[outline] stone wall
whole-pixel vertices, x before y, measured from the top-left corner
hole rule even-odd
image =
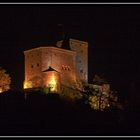
[[[88,82],[88,43],[86,42],[73,39],[70,39],[70,46],[71,50],[75,51],[76,53],[76,64],[77,76],[78,80],[82,80]]]
[[[59,72],[60,72],[61,82],[63,84],[69,86],[74,86],[74,85],[76,81],[76,59],[75,61],[76,57],[76,53],[71,51],[57,48],[53,48],[52,53],[52,63],[51,67],[55,69]]]
[[[30,81],[36,77],[37,79],[37,77],[40,78],[42,77],[41,72],[42,63],[41,58],[41,54],[42,56],[41,50],[40,48],[36,48],[36,49],[29,50],[24,52],[25,58],[25,82],[29,82]]]
[[[78,81],[83,81],[88,82],[88,43],[83,41],[81,41],[74,39],[70,39],[69,41],[70,49],[75,52],[76,52],[76,76]],[[62,41],[58,41],[56,44],[57,46],[61,48],[62,46],[62,42],[64,41],[60,40]]]
[[[50,65],[53,69],[54,69],[59,72],[60,76],[60,79],[61,83],[67,86],[74,87],[76,84],[76,52],[75,52],[68,50],[64,50],[64,49],[51,46],[47,46],[49,47],[41,47],[25,51],[24,53],[25,55],[25,82],[29,84],[30,80],[34,79],[34,81],[36,81],[38,78],[38,82],[36,82],[35,83],[33,87],[38,84],[38,85],[43,86],[46,84],[44,83],[42,83],[41,78],[42,80],[44,79],[44,75],[42,71],[43,71],[49,68]]]

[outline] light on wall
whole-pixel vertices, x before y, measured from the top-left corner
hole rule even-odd
[[[44,74],[44,79],[46,87],[48,87],[50,92],[53,92],[58,93],[60,89],[60,77],[59,72],[54,69],[50,66],[49,67],[47,70],[43,71],[45,75]]]
[[[28,82],[24,81],[23,89],[24,88],[25,89],[32,88],[32,86],[30,82]]]
[[[0,89],[0,93],[4,92],[3,91],[1,87]]]
[[[52,92],[57,91],[57,82],[54,74],[53,73],[50,75],[50,79],[48,81],[48,86]]]

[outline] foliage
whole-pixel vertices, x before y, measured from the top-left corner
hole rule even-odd
[[[49,94],[50,92],[50,87],[42,87],[41,86],[40,91],[45,94]]]
[[[102,85],[103,84],[108,83],[108,82],[105,77],[105,76],[102,75],[98,76],[100,75],[95,75],[93,79],[93,83],[98,85]]]
[[[86,82],[81,80],[77,80],[75,84],[76,89],[79,90],[83,91],[84,90],[84,86],[88,84]]]
[[[61,96],[63,96],[63,98],[67,99],[65,100],[75,101],[81,99],[83,95],[82,94],[80,91],[66,86],[62,85],[61,90]]]
[[[0,92],[8,91],[10,88],[11,80],[11,76],[10,78],[9,74],[6,73],[6,70],[0,67]]]
[[[102,110],[108,109],[112,107],[118,107],[118,98],[116,92],[117,91],[110,90],[110,85],[109,85],[107,80],[98,76],[99,75],[95,75],[94,80],[93,79],[94,83],[95,84],[88,84],[84,85],[84,90],[86,99],[86,103],[88,103],[92,109],[99,110],[104,111]]]
[[[88,102],[90,105],[92,109],[104,110],[107,109],[115,107],[117,108],[118,106],[118,98],[114,91],[110,91],[108,94],[104,94],[100,92],[98,92],[94,90],[93,91],[92,93],[94,94],[90,94],[88,97]]]

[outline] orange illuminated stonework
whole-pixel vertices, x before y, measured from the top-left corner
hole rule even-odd
[[[43,87],[49,87],[52,92],[56,92],[60,90],[62,85],[73,88],[76,88],[76,85],[77,81],[88,81],[87,77],[88,73],[88,43],[86,42],[81,41],[72,39],[70,39],[70,49],[63,49],[58,41],[56,46],[45,46],[32,49],[24,51],[25,59],[25,75],[24,88],[26,89],[30,88]],[[50,67],[54,69],[54,71],[50,71],[44,72],[46,70]]]
[[[1,87],[0,89],[0,93],[4,92],[3,91]]]
[[[44,80],[45,86],[49,88],[50,90],[50,92],[54,92],[55,93],[60,92],[60,87],[61,83],[60,85],[61,80],[60,82],[60,76],[59,72],[58,72],[52,68],[50,66],[47,70],[43,71],[44,73]]]
[[[24,82],[24,86],[23,84],[24,89],[32,88],[32,84],[29,82]]]

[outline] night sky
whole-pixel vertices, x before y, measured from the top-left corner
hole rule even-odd
[[[89,80],[92,81],[94,74],[103,74],[111,81],[113,86],[118,90],[124,87],[128,88],[131,84],[135,84],[139,77],[139,73],[140,69],[138,55],[139,57],[140,39],[140,5],[72,5],[49,5],[0,5],[0,65],[11,75],[12,79],[12,88],[17,89],[22,88],[24,77],[24,56],[23,51],[29,49],[45,45],[55,44],[56,41],[62,39],[62,34],[65,33],[71,38],[87,41],[89,44]]]

